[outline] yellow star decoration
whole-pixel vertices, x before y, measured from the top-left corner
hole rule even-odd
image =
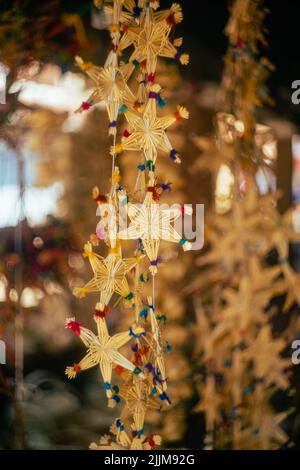
[[[263,291],[259,292],[254,290],[252,285],[251,278],[245,275],[241,277],[238,290],[227,288],[224,293],[224,299],[226,299],[227,304],[222,313],[223,317],[223,322],[216,327],[216,331],[220,328],[223,334],[226,328],[229,334],[235,329],[235,333],[238,332],[243,335],[254,320],[261,323],[265,320],[262,311],[265,306],[266,306],[269,299],[269,293]]]
[[[118,235],[120,239],[138,239],[142,240],[145,251],[150,261],[150,265],[149,269],[153,276],[157,273],[157,266],[159,262],[158,255],[161,240],[179,243],[185,251],[191,249],[191,243],[182,238],[172,225],[175,221],[181,217],[182,211],[178,206],[169,208],[165,208],[161,204],[153,203],[151,194],[148,192],[143,203],[139,205],[132,204],[128,204],[128,215],[131,222],[128,228],[120,231]],[[191,214],[190,207],[185,212]]]
[[[220,405],[222,404],[223,400],[222,396],[217,393],[215,379],[213,375],[209,375],[206,380],[207,383],[199,385],[199,393],[201,397],[201,401],[197,404],[194,410],[196,412],[205,412],[206,425],[207,433],[210,433],[214,428],[215,424],[219,418],[220,412]]]
[[[137,61],[140,63],[146,60],[147,64],[147,74],[155,74],[158,57],[174,58],[181,62],[181,64],[186,65],[190,62],[188,54],[181,54],[176,48],[182,44],[182,38],[176,39],[172,42],[169,37],[173,27],[178,23],[182,21],[182,14],[181,7],[177,4],[173,4],[169,10],[153,13],[151,9],[146,8],[146,12],[141,21],[140,25],[131,25],[123,27],[124,33],[119,44],[119,50],[122,51],[132,45],[134,46],[134,51],[130,57],[129,62]]]
[[[250,448],[254,450],[276,450],[280,446],[284,445],[289,439],[289,437],[281,426],[282,422],[289,416],[290,412],[286,412],[274,413],[274,411],[269,405],[265,405],[259,408],[259,412],[253,412],[253,426],[247,428],[241,432],[241,439],[244,446],[239,448]]]
[[[250,344],[248,348],[244,353],[245,358],[253,361],[256,378],[265,380],[267,385],[275,384],[283,390],[289,387],[289,381],[284,374],[284,369],[290,366],[290,359],[285,359],[280,356],[286,346],[286,342],[283,338],[273,339],[270,325],[265,325],[260,331],[255,341]]]
[[[120,33],[119,23],[133,24],[137,20],[133,16],[134,9],[136,5],[134,0],[119,0],[112,5],[114,6],[105,4],[104,9],[106,15],[113,15],[113,21],[111,29],[111,36],[113,33],[113,38],[117,31]],[[112,0],[106,0],[107,3],[113,3]]]
[[[293,226],[293,213],[291,209],[287,213],[282,216],[276,211],[274,215],[271,212],[272,218],[270,215],[270,221],[273,225],[269,238],[269,243],[266,248],[269,250],[276,248],[279,260],[279,266],[283,275],[283,279],[281,281],[281,287],[280,291],[285,291],[287,295],[283,308],[284,311],[288,311],[295,302],[300,306],[300,293],[299,289],[300,285],[300,279],[299,274],[294,271],[289,262],[289,250],[290,244],[299,242],[300,238],[300,234],[296,232]]]
[[[268,201],[268,197],[258,197],[255,190],[249,190],[243,199],[234,201],[231,212],[227,214],[219,216],[215,216],[213,223],[213,229],[210,235],[213,248],[199,260],[199,265],[212,264],[221,260],[226,269],[234,269],[234,267],[245,255],[245,253],[261,253],[265,252],[267,240],[266,233],[268,220],[265,216],[265,212]]]
[[[155,434],[147,438],[144,436],[141,438],[135,437],[133,436],[131,440],[125,430],[119,431],[119,428],[124,425],[118,421],[117,424],[113,425],[110,430],[114,437],[114,438],[110,435],[105,435],[100,438],[99,444],[91,443],[90,448],[92,450],[149,450],[161,444],[161,437]]]
[[[139,381],[134,379],[133,383],[129,385],[121,385],[119,393],[121,399],[125,401],[125,408],[122,415],[122,422],[128,416],[133,416],[133,429],[136,433],[137,440],[136,445],[140,446],[144,431],[144,424],[146,412],[148,409],[159,410],[160,405],[151,395],[151,388],[145,382]]]
[[[103,101],[105,102],[109,118],[109,135],[116,135],[117,120],[120,107],[122,104],[131,105],[135,102],[135,97],[127,85],[125,80],[119,68],[118,69],[116,64],[100,67],[94,66],[93,64],[84,62],[80,57],[76,57],[76,62],[80,69],[86,72],[89,76],[96,84],[96,88],[86,101],[81,106],[78,110],[80,112],[89,107]]]
[[[124,113],[129,125],[128,128],[124,131],[121,143],[112,148],[112,153],[118,154],[125,150],[136,151],[143,151],[146,161],[155,164],[157,157],[158,150],[169,153],[172,160],[179,163],[180,161],[176,151],[173,149],[165,130],[170,127],[173,123],[182,119],[188,119],[189,113],[184,107],[178,106],[177,111],[171,115],[159,118],[157,115],[156,100],[160,89],[160,85],[153,85],[150,91],[149,100],[143,112],[141,113],[128,109]]]
[[[66,327],[76,333],[81,339],[84,344],[88,349],[87,353],[79,363],[67,368],[65,372],[69,379],[75,378],[78,372],[91,368],[95,366],[99,366],[101,374],[103,378],[106,392],[108,399],[112,396],[111,386],[112,370],[115,364],[133,372],[137,376],[143,377],[142,371],[117,351],[120,348],[131,340],[134,335],[135,337],[144,333],[144,329],[138,326],[134,326],[125,332],[115,334],[114,336],[109,336],[105,319],[95,316],[98,331],[97,335],[88,329],[82,326],[72,318],[66,319]]]
[[[107,62],[109,62],[112,55],[116,53],[119,42],[121,35],[120,23],[127,21],[131,21],[132,17],[132,13],[135,6],[135,0],[94,0],[94,5],[98,8],[104,7],[104,11],[106,15],[112,17],[112,23],[109,28],[112,43],[116,46],[116,50],[113,49],[108,56]],[[113,5],[107,5],[107,3],[113,3]],[[124,7],[127,11],[127,12],[123,10]]]
[[[162,390],[165,391],[167,390],[167,382],[164,355],[161,331],[157,319],[152,297],[147,298],[150,317],[151,329],[152,333],[152,337],[150,341],[147,337],[144,338],[145,342],[149,345],[150,353],[148,359],[152,363],[154,363],[155,367],[159,370],[161,379],[162,386]]]
[[[74,289],[74,295],[80,298],[84,297],[88,292],[100,292],[100,297],[99,308],[103,311],[108,304],[112,296],[115,292],[121,296],[129,306],[133,304],[133,294],[130,289],[125,275],[139,263],[141,258],[126,258],[122,259],[119,254],[116,254],[114,249],[105,259],[93,251],[91,243],[89,241],[85,246],[84,256],[89,258],[90,263],[94,274],[94,276],[85,286]]]

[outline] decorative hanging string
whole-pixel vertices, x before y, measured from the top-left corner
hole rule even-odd
[[[116,121],[110,122],[109,125],[111,127],[115,127],[115,131],[113,134],[113,140],[112,163],[111,186],[110,194],[112,197],[114,186],[115,188],[114,181],[115,164],[116,154],[116,149],[115,151],[116,146],[117,126],[117,118]],[[114,25],[115,26],[117,21],[118,28],[120,31],[120,24],[121,6],[119,2],[114,2],[113,9],[113,23],[110,28],[112,32]],[[115,66],[114,75],[118,69],[119,60],[117,54],[120,38],[120,32],[114,37],[111,32],[112,45],[115,56],[116,54],[115,61]]]
[[[153,311],[155,308],[155,277],[153,274],[152,279],[152,295]]]

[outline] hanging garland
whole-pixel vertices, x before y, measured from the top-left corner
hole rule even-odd
[[[257,108],[270,102],[266,86],[266,80],[272,67],[268,60],[260,56],[260,46],[265,43],[263,22],[266,14],[262,0],[235,0],[231,7],[231,14],[226,31],[230,44],[225,59],[225,65],[215,139],[217,145],[198,139],[199,146],[206,147],[206,153],[214,159],[208,167],[214,177],[214,185],[221,165],[226,165],[232,173],[232,187],[229,195],[230,207],[221,215],[213,208],[209,217],[207,231],[208,251],[197,261],[202,271],[189,289],[201,291],[195,302],[197,322],[195,333],[200,366],[197,371],[198,390],[200,399],[195,411],[204,413],[206,426],[204,449],[256,449],[269,450],[291,445],[285,421],[293,411],[291,398],[293,391],[291,381],[291,360],[285,354],[296,335],[299,327],[299,320],[286,312],[300,300],[298,295],[299,277],[292,268],[289,261],[289,244],[300,237],[293,229],[291,212],[282,217],[277,210],[277,195],[269,189],[268,194],[262,195],[255,179],[256,172],[267,167],[262,148],[257,138]],[[285,394],[288,405],[279,412],[274,405],[274,397],[280,393]],[[277,328],[276,319],[286,318],[285,327]],[[280,302],[280,295],[285,300]]]
[[[188,64],[188,55],[180,53],[177,49],[183,40],[173,40],[173,31],[176,24],[183,20],[179,4],[173,4],[169,10],[159,11],[159,1],[147,0],[116,0],[112,2],[95,2],[113,18],[109,29],[112,42],[111,49],[103,68],[84,62],[80,57],[76,58],[77,65],[95,82],[96,86],[92,94],[81,106],[78,112],[83,112],[102,100],[105,104],[109,118],[108,131],[113,140],[111,148],[112,167],[111,186],[108,194],[102,194],[97,186],[93,191],[93,198],[97,204],[100,220],[94,233],[84,248],[84,257],[89,258],[94,277],[84,286],[75,288],[74,293],[79,298],[93,291],[100,294],[95,307],[94,318],[97,330],[97,334],[83,327],[73,318],[67,320],[66,326],[81,338],[88,352],[80,362],[65,369],[69,378],[73,378],[81,371],[96,366],[100,368],[109,407],[117,406],[121,408],[119,417],[111,427],[110,434],[101,438],[99,444],[91,443],[91,449],[149,449],[158,446],[161,440],[158,435],[144,433],[145,416],[148,410],[161,410],[171,403],[167,391],[167,374],[165,369],[164,352],[172,349],[168,341],[163,342],[161,327],[166,316],[159,313],[155,305],[155,280],[162,260],[159,254],[160,241],[165,240],[177,243],[186,251],[192,246],[173,228],[173,223],[184,215],[182,207],[162,208],[159,203],[162,193],[171,189],[170,184],[158,182],[156,172],[159,151],[168,153],[172,162],[180,163],[180,159],[165,132],[173,123],[188,118],[188,111],[180,105],[171,116],[160,117],[157,108],[162,108],[165,103],[160,85],[154,82],[158,57],[174,58],[184,64]],[[116,161],[120,154],[128,150],[135,151],[140,156],[137,166],[138,173],[135,188],[127,192],[121,185],[121,177]],[[117,304],[121,301],[123,308],[134,311],[134,321],[127,331],[110,336],[107,322],[111,301],[117,295]],[[137,240],[133,258],[122,258],[122,240]],[[130,341],[132,346],[132,359],[128,359],[118,350]],[[119,122],[124,117],[128,126],[123,132],[121,141],[117,143]],[[103,257],[96,252],[96,247],[104,240],[108,250],[107,256]],[[145,298],[143,288],[149,277],[152,281],[152,295]],[[126,221],[129,217],[129,228],[116,229],[116,220]],[[135,89],[127,83],[134,75],[137,80]],[[117,375],[121,384],[112,384]],[[121,62],[120,57],[127,53]]]

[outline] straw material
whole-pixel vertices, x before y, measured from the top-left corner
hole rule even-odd
[[[118,352],[120,348],[131,340],[130,331],[119,333],[113,336],[109,336],[105,319],[99,318],[95,319],[97,324],[98,334],[96,335],[91,331],[75,322],[74,317],[66,320],[66,327],[73,330],[77,326],[77,333],[86,347],[88,348],[88,352],[78,364],[66,368],[66,375],[70,378],[75,378],[79,371],[88,369],[95,366],[99,366],[106,390],[106,394],[108,398],[112,396],[111,383],[113,363],[131,371],[135,370],[136,366]],[[140,334],[144,331],[140,326],[135,332]]]
[[[87,243],[84,254],[89,259],[94,275],[94,277],[83,287],[74,289],[74,295],[80,298],[84,297],[87,293],[94,292],[100,292],[100,309],[103,310],[108,305],[111,298],[114,293],[119,294],[125,301],[131,292],[125,275],[139,263],[139,258],[133,258],[123,259],[117,254],[113,253],[104,258],[92,251],[91,243]]]

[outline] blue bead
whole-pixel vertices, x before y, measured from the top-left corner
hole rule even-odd
[[[123,113],[127,110],[127,106],[123,104],[124,105],[121,105],[119,109],[119,113]]]
[[[104,382],[104,386],[105,390],[110,390],[111,386],[110,383],[106,382]]]

